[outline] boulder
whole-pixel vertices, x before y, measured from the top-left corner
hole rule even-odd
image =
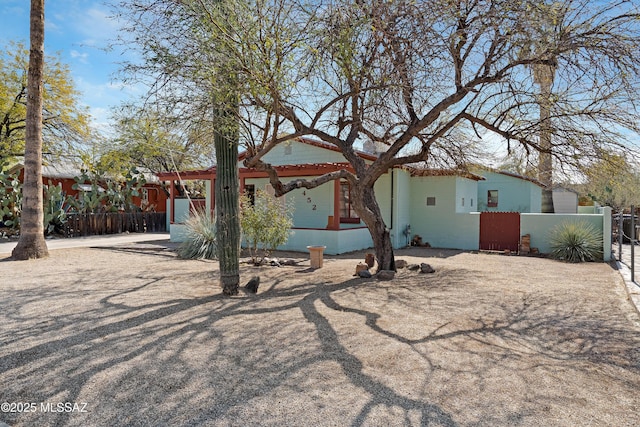
[[[367,264],[362,263],[358,263],[356,267],[355,274],[355,275],[359,275],[360,272],[366,270],[367,272],[369,268]]]
[[[420,270],[420,265],[416,264],[408,264],[406,268],[411,271],[415,271]]]
[[[423,263],[420,264],[420,269],[421,273],[433,273],[436,271],[429,264]]]
[[[366,269],[358,272],[357,275],[361,278],[371,278],[372,276],[372,275],[368,269]]]
[[[257,292],[260,281],[260,277],[258,276],[254,276],[245,286],[248,292],[256,294]]]
[[[406,268],[408,264],[406,260],[405,260],[400,259],[395,261],[395,266],[397,269]]]
[[[395,271],[391,270],[380,270],[376,275],[377,279],[382,280],[392,280],[395,276]]]

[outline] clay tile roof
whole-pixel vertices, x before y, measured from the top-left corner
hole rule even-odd
[[[477,181],[484,180],[485,178],[481,176],[462,169],[444,169],[426,168],[422,168],[411,166],[404,166],[403,169],[408,170],[411,176],[457,176]]]

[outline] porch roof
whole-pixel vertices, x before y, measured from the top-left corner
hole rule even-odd
[[[424,168],[420,168],[412,166],[405,166],[401,167],[408,171],[412,177],[415,176],[457,176],[477,181],[485,180],[485,178],[481,176],[462,169],[444,169]]]
[[[352,166],[347,162],[341,162],[337,163],[315,163],[273,166],[280,177],[303,176],[313,176],[343,169],[353,171]],[[169,180],[186,180],[209,179],[214,179],[217,172],[217,167],[213,166],[203,170],[196,170],[177,172],[163,172],[157,174],[160,180],[166,181]],[[255,168],[239,168],[239,175],[242,177],[268,177],[266,172]]]

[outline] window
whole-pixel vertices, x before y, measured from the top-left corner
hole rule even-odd
[[[426,205],[429,206],[435,206],[436,204],[436,197],[427,197],[426,201]]]
[[[291,155],[292,153],[292,145],[290,141],[286,141],[284,145],[284,155]]]
[[[487,197],[487,206],[490,207],[497,207],[498,205],[498,190],[488,190]]]
[[[465,200],[463,197],[461,201],[461,205],[463,208],[465,204]]]
[[[471,198],[470,201],[470,206],[473,207],[473,198]]]
[[[356,213],[353,209],[351,201],[351,187],[349,182],[345,181],[341,181],[340,184],[339,205],[340,217],[340,223],[359,223],[360,219]]]
[[[253,184],[247,184],[249,185],[245,185],[244,190],[249,200],[251,206],[255,205],[255,185]]]

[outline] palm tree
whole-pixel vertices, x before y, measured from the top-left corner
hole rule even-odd
[[[539,142],[540,148],[538,170],[538,180],[546,186],[542,191],[542,204],[541,209],[542,213],[554,213],[553,198],[553,192],[552,188],[553,184],[552,143],[551,106],[551,90],[555,75],[556,67],[555,61],[550,60],[545,63],[534,64],[534,79],[536,83],[540,85],[540,94],[539,98],[540,112],[540,125]]]
[[[17,260],[48,257],[48,250],[44,237],[43,189],[42,180],[42,117],[43,95],[44,43],[44,0],[31,0],[30,23],[30,51],[27,88],[27,104],[26,129],[23,195],[20,238],[12,253],[12,257]]]

